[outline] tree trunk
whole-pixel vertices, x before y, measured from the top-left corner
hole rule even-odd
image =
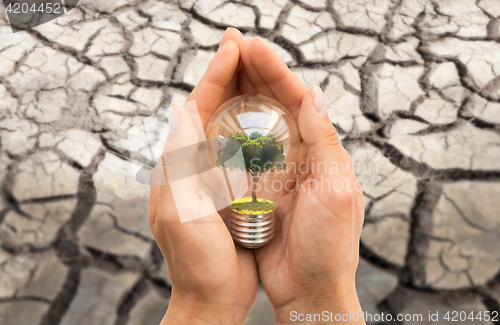
[[[256,186],[258,181],[258,177],[254,176],[251,178],[253,178],[253,182],[252,195],[252,202],[259,202],[257,201],[256,190]]]

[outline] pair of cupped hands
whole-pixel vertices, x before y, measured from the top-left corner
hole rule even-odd
[[[297,174],[298,184],[286,190],[276,211],[275,237],[265,246],[256,250],[245,249],[234,243],[224,219],[217,213],[185,223],[180,222],[169,184],[152,185],[148,213],[151,230],[164,256],[172,283],[172,296],[162,324],[243,324],[255,301],[260,280],[274,309],[276,323],[289,323],[291,312],[299,314],[311,314],[325,311],[342,314],[361,310],[355,289],[355,274],[358,263],[359,240],[363,221],[364,208],[362,192],[354,174],[350,157],[341,144],[327,113],[322,90],[318,87],[308,88],[286,65],[279,55],[261,39],[257,38],[243,40],[242,33],[230,27],[224,34],[219,48],[203,77],[186,101],[195,101],[204,129],[217,106],[233,97],[245,93],[257,93],[275,99],[288,109],[298,124],[302,139],[298,162],[307,162],[328,168],[304,168],[307,172]],[[179,106],[171,112],[170,123],[178,124],[190,117],[185,108]],[[195,194],[190,199],[195,206],[201,198]],[[340,166],[333,173],[330,166]]]

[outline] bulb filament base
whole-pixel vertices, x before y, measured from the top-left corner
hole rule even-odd
[[[230,232],[235,242],[247,249],[256,249],[261,247],[268,243],[274,236],[275,224],[275,212],[274,210],[265,214],[252,215],[242,214],[232,210],[232,218],[230,228]]]

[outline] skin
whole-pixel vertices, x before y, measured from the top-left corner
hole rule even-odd
[[[350,157],[341,144],[327,114],[315,109],[314,89],[308,89],[298,77],[288,68],[279,55],[260,39],[244,39],[237,29],[228,29],[224,35],[219,49],[201,80],[190,95],[187,101],[195,100],[204,128],[217,107],[228,99],[243,93],[255,92],[276,99],[290,111],[296,120],[302,136],[302,140],[298,163],[309,162],[309,167],[304,173],[298,172],[289,177],[299,181],[290,185],[276,210],[277,226],[273,240],[262,248],[254,251],[244,249],[234,244],[224,221],[228,219],[224,211],[201,218],[204,222],[193,222],[180,223],[169,185],[151,187],[149,219],[153,234],[166,260],[173,287],[172,298],[162,324],[242,324],[255,301],[259,277],[274,309],[277,324],[290,323],[290,312],[307,313],[320,313],[325,310],[334,313],[347,313],[361,310],[357,297],[354,280],[359,254],[358,249],[364,209],[362,192],[354,174]],[[314,168],[321,162],[339,165],[338,171]],[[322,182],[338,185],[329,189],[318,187]],[[181,111],[180,118],[185,118],[185,112]],[[365,324],[362,320],[350,323]]]

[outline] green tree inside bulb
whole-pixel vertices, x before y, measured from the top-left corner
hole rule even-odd
[[[272,172],[285,169],[286,165],[283,145],[276,142],[276,138],[272,133],[265,136],[258,132],[252,132],[249,136],[241,131],[230,136],[224,147],[217,152],[217,158],[216,165],[220,167],[224,167],[230,170],[238,169],[248,172],[252,177],[253,184],[252,191],[252,199],[251,204],[254,206],[252,210],[266,210],[266,206],[272,205],[273,210],[275,204],[268,200],[258,201],[256,192],[257,190],[257,183],[262,174],[268,172]],[[241,147],[244,159],[244,167],[242,161],[231,159]],[[248,208],[249,203],[242,203]]]

